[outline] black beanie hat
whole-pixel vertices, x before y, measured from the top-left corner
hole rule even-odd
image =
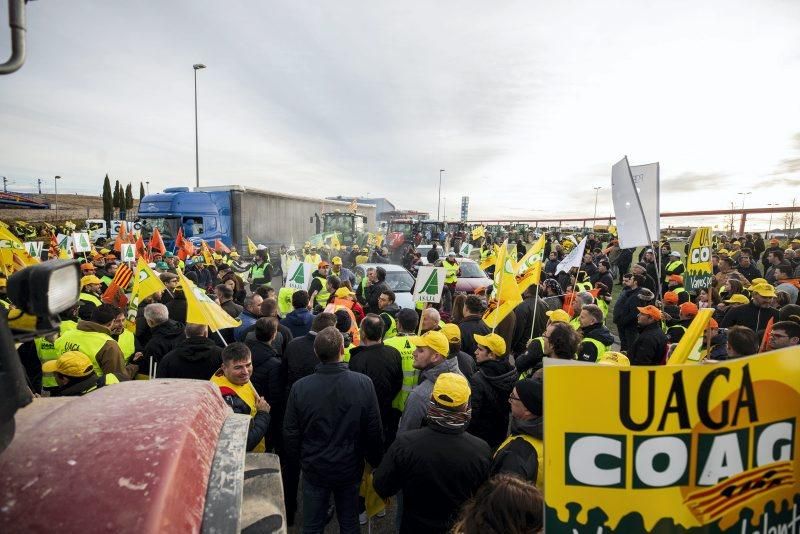
[[[344,333],[348,332],[352,325],[352,321],[346,310],[340,309],[335,312],[336,318],[336,327],[339,332]]]
[[[532,413],[536,415],[543,415],[543,385],[541,380],[533,378],[528,378],[517,382],[515,386],[517,394],[525,407]]]

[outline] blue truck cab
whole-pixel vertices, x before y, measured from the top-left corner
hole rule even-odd
[[[204,239],[212,248],[215,240],[219,239],[228,246],[232,246],[231,191],[191,191],[186,187],[166,188],[163,192],[146,195],[141,201],[138,214],[141,221],[144,236],[149,237],[154,228],[158,228],[168,250],[173,248],[179,228],[183,228],[184,237],[197,244]]]

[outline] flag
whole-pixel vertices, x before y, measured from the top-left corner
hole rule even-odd
[[[483,225],[481,225],[471,230],[471,236],[473,241],[485,236],[485,229]]]
[[[387,502],[378,495],[373,486],[373,467],[366,462],[359,491],[361,497],[365,499],[366,514],[370,518],[385,510]]]
[[[704,308],[699,311],[688,327],[686,331],[668,359],[667,365],[679,365],[687,363],[687,361],[698,362],[701,358],[701,353],[705,338],[704,333],[708,326],[714,312],[714,308]]]
[[[496,308],[488,310],[483,318],[484,322],[493,329],[522,301],[521,292],[518,287],[515,275],[514,261],[507,249],[507,240],[499,247],[494,278],[494,283],[493,298],[497,304]]]
[[[127,225],[123,221],[119,227],[118,233],[115,239],[114,245],[114,249],[116,252],[121,253],[121,245],[128,243],[129,235],[127,229]]]
[[[152,251],[158,251],[163,256],[166,252],[166,248],[163,240],[159,231],[157,227],[154,228],[148,245],[148,249]]]
[[[30,265],[40,263],[37,259],[32,257],[27,251],[23,243],[5,226],[0,229],[0,261],[2,261],[2,266],[3,270],[7,276]]]
[[[251,240],[249,236],[247,238],[247,243],[248,253],[251,255],[255,255],[257,250],[257,247],[255,243]]]
[[[330,247],[335,250],[339,250],[341,248],[341,244],[338,237],[338,234],[334,233],[331,238],[330,241]]]
[[[189,257],[193,256],[195,253],[195,248],[192,242],[188,239],[184,239],[182,246],[178,250],[177,254],[180,260],[185,261]]]
[[[584,237],[578,245],[572,249],[568,255],[559,263],[556,270],[556,274],[563,272],[569,272],[572,267],[576,267],[580,268],[582,264],[585,246],[587,241],[587,237]]]
[[[180,226],[175,240],[174,247],[175,249],[179,249],[183,247],[185,242],[185,240],[182,226]]]
[[[529,286],[540,283],[542,268],[542,261],[536,261],[531,267],[526,270],[524,274],[517,276],[517,283],[520,292],[524,292]]]
[[[215,242],[214,251],[219,253],[228,254],[230,253],[230,249],[219,239],[216,239]]]
[[[619,240],[621,248],[633,248],[641,246],[650,246],[651,242],[659,240],[659,212],[658,197],[659,193],[658,178],[658,163],[631,168],[626,156],[612,167],[612,196]]]
[[[205,261],[205,265],[214,265],[213,256],[209,246],[205,241],[201,241],[201,253]]]
[[[136,241],[136,253],[139,258],[143,258],[149,260],[150,254],[149,256],[149,251],[145,246],[141,233],[140,232]]]
[[[139,257],[137,261],[137,282],[136,295],[140,302],[157,292],[166,289],[159,276],[150,268],[148,264],[143,258]]]
[[[544,260],[542,256],[545,243],[545,236],[543,233],[538,240],[534,243],[522,258],[516,263],[517,267],[517,275],[524,275],[526,271],[532,267],[537,261],[540,262]]]
[[[187,304],[187,310],[186,319],[187,323],[208,325],[211,330],[218,331],[222,329],[238,327],[241,324],[239,320],[233,318],[216,303],[208,297],[204,291],[197,287],[183,275],[182,271],[178,269],[178,276],[184,292]]]
[[[767,352],[769,349],[769,340],[771,333],[773,329],[774,318],[770,318],[765,328],[761,344],[758,352]]]

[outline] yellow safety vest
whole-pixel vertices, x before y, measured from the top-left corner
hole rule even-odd
[[[123,353],[124,357],[126,361],[135,353],[135,338],[134,333],[126,329],[118,336],[117,342],[121,349]]]
[[[581,343],[586,343],[586,342],[590,343],[595,346],[597,352],[596,361],[600,359],[604,354],[608,348],[608,347],[598,340],[588,337],[584,337]]]
[[[494,457],[512,441],[515,439],[522,439],[529,443],[536,451],[538,460],[538,467],[535,485],[536,485],[543,494],[544,490],[544,464],[544,449],[542,441],[526,434],[519,434],[517,435],[511,435],[502,443],[500,445],[495,453]]]
[[[210,379],[212,382],[220,387],[224,386],[233,390],[239,398],[243,400],[247,404],[250,409],[251,418],[254,418],[257,412],[256,405],[256,393],[254,387],[251,382],[241,385],[236,385],[231,382],[218,370]],[[266,448],[265,439],[263,438],[255,447],[252,452],[265,452]]]
[[[587,292],[591,290],[593,285],[589,282],[579,282],[575,284],[575,291],[578,292]]]
[[[42,364],[48,361],[55,360],[61,355],[56,348],[54,342],[49,341],[44,337],[34,337],[34,342],[38,358]],[[53,373],[44,373],[42,380],[42,388],[53,388],[58,386]]]
[[[60,322],[60,333],[62,336],[65,332],[76,329],[77,325],[76,321],[69,320],[65,320]]]
[[[576,317],[570,320],[569,324],[576,330],[580,330],[581,327],[579,319],[579,316],[576,316]]]
[[[100,306],[102,303],[97,297],[91,294],[81,292],[79,296],[79,300],[80,300],[92,303],[96,305],[96,306]]]
[[[346,363],[349,363],[351,354],[350,355],[351,350],[356,347],[351,343],[348,346],[344,347],[343,358],[342,356],[342,361]]]
[[[521,373],[518,380],[523,380],[532,377],[533,373],[533,368],[531,368]],[[544,338],[542,337],[532,338],[532,342],[538,342],[540,345],[542,353],[544,353]]]
[[[296,289],[287,287],[281,287],[278,292],[278,307],[280,314],[284,317],[293,310],[292,301],[292,297],[293,293],[297,291]]]
[[[319,276],[313,277],[321,282],[321,290],[317,294],[315,298],[315,303],[321,307],[325,307],[327,304],[330,297],[330,293],[327,289],[327,281],[325,277]]]
[[[384,345],[397,349],[401,356],[401,363],[403,374],[402,388],[393,400],[392,407],[403,412],[408,397],[412,389],[417,385],[419,378],[419,371],[413,367],[413,353],[416,347],[410,340],[410,336],[400,333],[394,337],[384,340]]]
[[[381,313],[379,316],[388,318],[389,322],[389,326],[386,331],[383,337],[383,342],[394,337],[397,335],[396,321],[394,317],[387,313]]]
[[[445,280],[445,284],[452,284],[457,282],[457,274],[459,267],[459,263],[453,264],[445,260],[442,264],[446,271]]]
[[[321,261],[321,257],[318,253],[316,254],[306,254],[304,258],[304,262],[313,264],[315,266],[319,264],[322,260]]]
[[[665,268],[665,273],[664,282],[668,282],[668,277],[676,271],[679,267],[683,265],[682,261],[677,260],[667,264]]]
[[[92,363],[95,373],[99,376],[105,375],[97,362],[96,355],[109,340],[113,342],[113,338],[105,333],[97,332],[92,332],[75,329],[64,333],[54,342],[59,355],[69,351],[79,351],[88,357]]]
[[[603,319],[605,321],[609,311],[608,303],[603,299],[601,298],[597,298],[599,299],[596,299],[597,306],[600,308],[602,313]]]

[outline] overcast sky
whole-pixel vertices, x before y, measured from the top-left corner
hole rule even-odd
[[[642,0],[530,2],[426,1],[386,2],[290,2],[195,0],[147,2],[49,0],[28,4],[28,60],[20,72],[0,79],[0,173],[15,182],[10,188],[32,191],[39,176],[51,191],[53,175],[61,174],[60,190],[98,193],[104,174],[124,182],[150,179],[150,189],[194,183],[193,62],[209,66],[198,73],[201,185],[235,184],[313,196],[368,194],[386,197],[400,207],[436,211],[439,168],[445,169],[443,189],[449,217],[457,217],[461,195],[471,196],[470,217],[522,217],[593,213],[594,186],[600,186],[599,214],[611,210],[610,166],[626,154],[632,164],[661,162],[662,212],[724,208],[742,201],[737,192],[752,191],[746,205],[787,204],[800,184],[800,2],[795,0],[646,1]],[[8,31],[4,7],[0,51],[8,56]]]

